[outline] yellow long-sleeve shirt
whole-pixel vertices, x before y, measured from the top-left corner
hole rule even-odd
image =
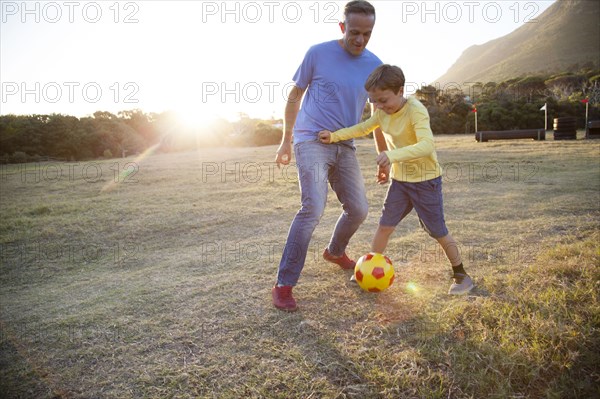
[[[396,113],[389,115],[379,109],[376,110],[371,118],[354,126],[338,130],[331,135],[331,142],[337,142],[366,135],[378,127],[382,129],[389,150],[385,152],[392,163],[391,178],[399,181],[410,182],[420,182],[433,179],[441,175],[442,171],[437,159],[428,111],[423,104],[413,97],[409,97],[405,105]]]

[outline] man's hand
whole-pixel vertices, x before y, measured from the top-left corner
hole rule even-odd
[[[326,144],[330,144],[331,142],[331,131],[325,130],[323,130],[319,132],[319,138],[320,142]]]
[[[390,167],[383,167],[378,165],[377,172],[377,183],[382,185],[388,183],[390,174]]]
[[[378,167],[387,167],[389,171],[389,168],[391,165],[390,159],[388,157],[385,152],[381,152],[377,157],[376,159],[376,163],[380,166]]]
[[[280,145],[276,153],[276,158],[275,162],[276,162],[278,168],[280,168],[280,165],[287,165],[290,163],[291,159],[292,146],[291,142],[284,141]]]

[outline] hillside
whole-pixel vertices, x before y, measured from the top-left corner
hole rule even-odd
[[[441,77],[435,81],[443,85],[449,82],[497,82],[529,74],[551,74],[567,71],[577,65],[577,69],[585,65],[596,68],[600,67],[600,3],[596,0],[559,0],[533,21],[527,23],[509,34],[481,45],[474,45],[465,50],[453,66]]]

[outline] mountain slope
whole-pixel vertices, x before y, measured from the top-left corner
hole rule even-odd
[[[549,74],[563,72],[576,64],[600,68],[600,2],[596,0],[558,0],[535,20],[522,26],[509,34],[481,45],[470,46],[446,73],[436,81],[443,85],[450,82],[462,83],[467,82],[497,82],[529,74]]]

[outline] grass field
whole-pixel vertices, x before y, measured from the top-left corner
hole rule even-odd
[[[221,149],[82,163],[50,163],[0,166],[0,398],[586,398],[597,397],[600,385],[600,141],[515,141],[476,143],[471,136],[436,136],[439,159],[445,170],[444,185],[446,219],[477,287],[468,297],[447,297],[450,269],[440,249],[419,227],[414,213],[399,225],[386,253],[394,262],[398,278],[391,288],[380,294],[365,293],[349,282],[350,272],[337,269],[320,258],[341,208],[331,192],[327,209],[314,234],[306,264],[295,294],[301,310],[291,315],[272,308],[270,293],[288,227],[300,203],[294,165],[279,170],[272,164],[276,147]],[[357,144],[370,202],[370,216],[350,243],[349,254],[356,257],[367,251],[377,224],[386,188],[374,183],[374,157],[371,141],[361,141]]]

